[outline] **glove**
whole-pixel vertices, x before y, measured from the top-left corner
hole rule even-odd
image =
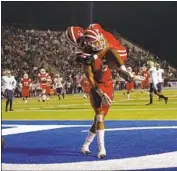
[[[81,53],[77,53],[76,56],[76,62],[81,64],[90,65],[93,63],[95,59],[94,60],[94,55],[93,54]]]
[[[99,95],[100,96],[102,101],[101,104],[104,106],[109,107],[111,105],[112,101],[108,95],[100,89],[98,88],[96,91]]]

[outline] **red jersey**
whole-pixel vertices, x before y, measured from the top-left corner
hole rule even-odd
[[[83,78],[81,81],[82,88],[84,92],[89,93],[91,87],[89,82],[87,78]]]
[[[22,92],[22,97],[29,97],[30,91],[29,93],[31,80],[30,78],[21,78]]]
[[[29,89],[31,81],[31,79],[29,78],[21,78],[22,89],[23,88]]]
[[[110,68],[107,66],[106,61],[103,60],[105,59],[99,60],[101,59],[97,59],[96,61],[95,59],[92,69],[93,74],[94,72],[94,78],[97,83],[105,83],[111,80],[112,80],[112,76]]]
[[[147,70],[145,71],[143,71],[142,75],[147,79],[149,79],[149,74]]]
[[[150,77],[148,71],[146,70],[147,71],[143,71],[142,74],[145,78],[146,79],[142,81],[141,86],[142,89],[145,89],[149,87],[149,79]]]
[[[117,50],[117,51],[119,55],[123,61],[124,63],[127,59],[127,53],[126,48],[122,45],[121,45],[119,40],[118,40],[109,32],[103,30],[102,33],[105,38],[109,44],[110,47],[116,50]]]
[[[40,84],[45,85],[47,85],[47,79],[49,75],[47,74],[49,73],[45,73],[43,74],[39,73],[38,76]]]

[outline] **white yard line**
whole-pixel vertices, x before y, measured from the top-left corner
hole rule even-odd
[[[92,108],[88,109],[80,108],[82,109],[66,109],[68,108],[64,109],[45,109],[41,108],[38,110],[33,109],[29,108],[31,109],[23,109],[15,110],[15,112],[33,112],[31,111],[40,112],[51,112],[49,111],[56,112],[71,112],[75,111],[79,112],[88,111],[93,111],[93,109]],[[160,108],[142,108],[126,109],[128,108],[122,109],[123,108],[119,109],[110,109],[110,111],[163,111],[161,110],[166,111],[173,110],[177,112],[177,108],[162,108],[164,109]]]
[[[46,170],[44,171],[51,170],[76,170],[80,171],[87,170],[132,170],[145,169],[149,169],[162,168],[160,169],[167,168],[172,168],[177,167],[177,151],[173,151],[175,152],[170,152],[166,153],[149,155],[137,157],[133,157],[120,159],[104,160],[100,160],[80,162],[64,163],[43,164],[8,164],[2,163],[2,170]]]

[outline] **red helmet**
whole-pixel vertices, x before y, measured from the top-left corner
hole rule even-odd
[[[103,30],[101,26],[102,25],[100,25],[96,23],[92,24],[90,24],[88,28],[90,29],[94,29],[100,32],[104,31]]]
[[[87,29],[84,33],[83,37],[84,39],[84,44],[87,46],[91,47],[93,51],[98,51],[102,50],[105,46],[106,45],[104,37],[100,32],[94,29]]]
[[[71,44],[75,46],[79,46],[80,41],[82,36],[83,36],[84,30],[80,27],[74,26],[70,26],[72,27],[68,27],[66,31],[66,37]]]

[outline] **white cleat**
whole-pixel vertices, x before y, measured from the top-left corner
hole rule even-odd
[[[90,152],[89,147],[83,146],[82,145],[81,152],[82,153],[87,155],[91,154],[91,150]]]
[[[106,156],[106,150],[104,148],[102,151],[101,149],[98,153],[97,157],[100,159],[104,159]]]

